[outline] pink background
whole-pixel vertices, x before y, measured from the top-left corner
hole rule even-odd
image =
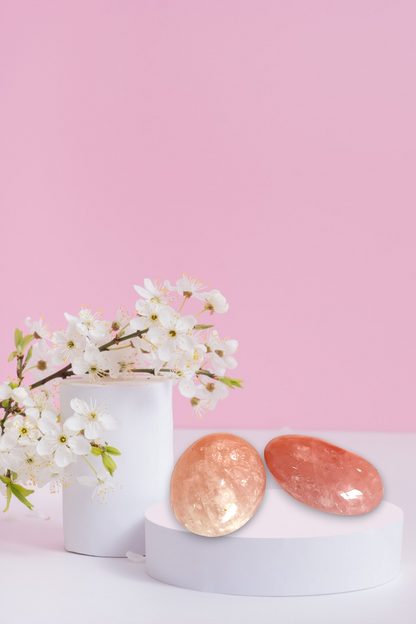
[[[137,298],[132,285],[154,276],[176,280],[185,270],[224,292],[231,306],[227,314],[216,318],[218,330],[239,340],[237,377],[245,378],[245,386],[201,421],[190,419],[187,400],[175,399],[175,425],[219,428],[286,426],[311,429],[415,430],[416,386],[415,244],[416,2],[406,1],[184,1],[0,0],[1,265],[1,376],[13,372],[5,361],[12,348],[14,326],[22,326],[26,316],[44,315],[53,330],[62,326],[64,311],[76,314],[82,303],[101,308],[111,317],[119,302],[133,310]]]

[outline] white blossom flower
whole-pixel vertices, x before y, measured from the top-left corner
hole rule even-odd
[[[44,340],[40,340],[34,344],[33,349],[32,357],[30,361],[31,367],[35,367],[33,371],[33,375],[36,381],[44,378],[48,376],[56,370],[56,366],[53,360],[54,354],[54,350],[48,348],[48,346]]]
[[[53,456],[57,467],[64,467],[75,461],[78,455],[86,455],[91,451],[91,446],[87,439],[82,435],[75,433],[68,428],[65,422],[62,427],[59,423],[52,424],[46,421],[43,425],[42,430],[45,435],[37,444],[37,451],[40,456]]]
[[[69,323],[67,330],[65,332],[61,330],[53,333],[52,337],[52,341],[56,346],[53,353],[53,363],[58,366],[67,363],[68,360],[72,362],[75,358],[81,356],[85,348],[86,348],[87,340],[85,335],[79,333],[73,323]]]
[[[130,370],[136,368],[137,354],[136,349],[131,348],[125,349],[120,351],[116,349],[112,352],[110,351],[111,355],[110,376],[113,378],[124,378],[128,377],[133,374]]]
[[[200,399],[204,399],[209,402],[208,409],[213,410],[216,406],[219,399],[223,400],[228,397],[229,391],[225,384],[220,381],[208,378],[208,382],[206,384],[202,383],[196,387],[195,396]]]
[[[233,369],[237,367],[237,362],[233,356],[237,350],[238,346],[238,340],[221,340],[214,329],[211,333],[210,341],[206,344],[208,348],[208,353],[212,360],[215,371],[219,376],[224,376],[226,369]]]
[[[99,320],[100,312],[93,314],[91,310],[83,307],[77,316],[75,316],[65,313],[65,317],[71,324],[75,324],[78,331],[83,335],[88,337],[94,341],[104,339],[108,334],[110,329],[110,325],[108,321]]]
[[[195,317],[190,315],[181,317],[174,312],[171,307],[167,307],[160,312],[160,319],[161,327],[156,327],[149,329],[148,334],[149,340],[154,343],[156,342],[159,357],[165,361],[170,360],[176,349],[186,351],[192,349],[195,344],[195,340],[192,336],[192,330],[196,322]]]
[[[204,412],[210,408],[210,403],[209,399],[199,398],[195,396],[190,400],[193,411],[196,415],[198,419],[203,419]]]
[[[110,331],[118,332],[122,329],[129,324],[132,315],[128,312],[122,307],[120,306],[117,310],[115,318],[110,325]]]
[[[38,454],[36,450],[37,443],[32,443],[24,447],[24,452],[25,456],[19,467],[18,476],[18,480],[23,483],[30,482],[34,485],[36,485],[40,474],[48,465],[48,460]]]
[[[109,370],[110,362],[95,345],[90,344],[85,350],[83,356],[75,358],[75,359],[72,365],[72,369],[75,374],[87,377],[92,381],[98,381],[107,375],[107,371]]]
[[[147,300],[151,300],[160,303],[166,301],[166,290],[163,288],[159,288],[158,284],[147,278],[144,281],[144,288],[140,286],[135,285],[134,288],[138,292],[140,296]]]
[[[96,400],[90,399],[90,404],[83,400],[75,398],[71,400],[70,405],[74,411],[74,415],[67,419],[65,423],[68,429],[74,432],[78,432],[84,429],[84,434],[87,439],[92,440],[97,440],[105,430],[115,430],[119,425],[119,421],[112,415],[101,412],[98,406]]]
[[[178,387],[181,394],[187,398],[192,398],[195,394],[196,388],[194,380],[195,373],[199,366],[203,358],[203,354],[206,349],[204,345],[197,345],[195,349],[184,353],[174,361],[168,362],[167,367],[174,369],[174,379],[179,382]]]
[[[34,391],[23,401],[23,405],[26,407],[25,411],[26,415],[38,419],[41,417],[51,420],[52,422],[56,422],[57,418],[56,412],[53,406],[53,398],[46,391]]]
[[[35,418],[29,416],[25,416],[21,414],[17,414],[6,421],[6,431],[12,431],[18,434],[18,443],[22,446],[26,446],[34,442],[41,436],[41,432],[37,429],[37,423]]]
[[[24,388],[20,386],[15,388],[13,388],[6,382],[0,385],[0,402],[11,398],[13,400],[17,403],[23,403],[28,396],[27,392]]]
[[[25,456],[24,452],[20,447],[16,446],[18,442],[18,434],[14,431],[8,431],[0,435],[0,474],[4,474],[8,470],[19,473],[20,463],[24,460]]]
[[[174,370],[173,376],[175,380],[174,383],[178,382],[178,387],[181,394],[187,398],[192,398],[195,394],[195,384],[193,378],[195,375],[195,369],[191,367],[190,360],[185,353],[173,366],[168,363],[168,366],[172,366]]]
[[[130,326],[133,331],[142,331],[151,327],[156,327],[160,326],[159,314],[161,310],[166,309],[163,305],[155,301],[149,300],[137,300],[136,307],[139,316],[133,318],[130,322]]]
[[[205,309],[210,311],[211,316],[215,312],[220,313],[224,313],[228,311],[229,305],[226,301],[225,297],[217,290],[213,290],[208,293],[203,293],[195,295],[199,299],[205,301]]]
[[[41,470],[38,476],[36,485],[42,489],[47,483],[50,483],[50,489],[51,493],[55,493],[59,492],[62,486],[67,487],[67,485],[72,483],[71,479],[71,475],[65,471],[63,467],[54,466],[52,467],[48,465]]]
[[[25,321],[26,326],[30,328],[31,332],[35,338],[40,339],[50,339],[50,333],[47,328],[47,325],[43,325],[43,318],[42,315],[38,321],[31,322],[30,317],[27,317]]]
[[[97,475],[93,476],[85,476],[77,477],[77,480],[83,485],[93,487],[95,486],[94,492],[92,493],[91,500],[93,499],[95,495],[104,497],[109,492],[114,489],[115,485],[109,480],[109,474],[105,471],[100,471]]]
[[[204,299],[204,297],[201,293],[197,295],[196,293],[207,286],[202,282],[196,278],[188,276],[186,273],[182,273],[182,278],[176,281],[176,286],[171,286],[169,280],[165,280],[165,286],[171,291],[175,291],[182,296],[187,296],[187,298],[194,296],[197,298]]]

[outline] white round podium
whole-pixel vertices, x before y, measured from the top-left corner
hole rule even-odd
[[[147,509],[145,517],[146,553],[146,572],[155,579],[176,586],[200,591],[229,594],[268,596],[287,596],[327,594],[360,590],[389,582],[399,575],[402,541],[403,511],[393,504],[383,501],[371,512],[358,516],[340,516],[326,513],[305,506],[281,491],[267,488],[262,503],[253,518],[237,531],[225,536],[209,538],[190,533],[176,520],[168,501],[157,504]]]

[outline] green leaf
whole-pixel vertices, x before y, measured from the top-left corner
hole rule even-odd
[[[117,466],[114,460],[107,453],[103,452],[102,455],[102,462],[105,469],[109,472],[112,477],[113,475],[114,470],[116,470]]]
[[[16,348],[18,348],[21,343],[22,339],[22,333],[20,329],[16,328],[15,330],[14,339]]]
[[[28,351],[26,356],[25,363],[26,364],[31,359],[33,351],[33,346],[31,346]]]
[[[19,484],[13,483],[13,487],[17,489],[25,496],[27,496],[33,493],[35,491],[26,488],[23,486]]]
[[[218,380],[225,384],[227,386],[233,389],[236,387],[242,388],[241,382],[242,384],[243,380],[235,379],[228,377],[218,377]]]
[[[22,339],[21,344],[22,351],[24,352],[26,348],[33,339],[34,337],[33,335],[29,334]]]
[[[98,456],[102,454],[103,452],[103,450],[97,447],[93,446],[91,448],[91,454],[95,456]]]
[[[2,475],[0,475],[0,479],[3,483],[7,484],[10,483],[11,479]]]
[[[234,387],[235,386],[241,388],[243,388],[242,384],[244,380],[240,379],[236,379],[230,378],[230,380]]]
[[[9,404],[9,399],[5,399],[7,400],[2,401],[2,406],[3,408],[7,408]]]
[[[12,472],[12,479],[15,481],[18,477],[18,473],[14,472]]]
[[[5,508],[3,511],[3,512],[7,512],[9,508],[12,495],[12,492],[10,487],[8,484],[6,491],[7,503]]]
[[[28,490],[22,486],[10,483],[8,487],[10,487],[11,491],[16,497],[17,498],[30,509],[33,509],[33,504],[28,501],[26,497],[29,493],[30,494],[34,492],[34,490]],[[24,493],[27,492],[27,494]]]
[[[121,452],[117,449],[115,447],[107,446],[105,450],[105,452],[111,455],[113,455],[117,456],[121,455]]]
[[[10,362],[17,356],[17,351],[13,351],[9,356],[7,361]]]
[[[214,327],[214,325],[196,324],[193,329],[198,330],[202,330]]]

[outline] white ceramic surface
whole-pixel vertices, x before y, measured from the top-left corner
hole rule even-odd
[[[403,517],[402,509],[383,500],[372,512],[358,516],[339,516],[319,511],[303,505],[280,490],[266,489],[262,503],[254,516],[240,529],[229,535],[211,538],[199,536],[188,531],[177,521],[167,501],[154,505],[146,511],[146,572],[155,579],[179,587],[207,592],[253,596],[300,596],[346,592],[364,589],[387,583],[398,576],[400,569]]]
[[[129,550],[140,554],[145,554],[144,518],[145,510],[150,506],[169,497],[169,489],[173,463],[172,385],[170,380],[145,376],[127,380],[110,380],[104,384],[91,384],[80,379],[61,380],[60,387],[61,418],[63,422],[73,414],[70,404],[71,399],[78,398],[88,401],[92,398],[97,400],[103,410],[117,417],[121,424],[116,430],[106,432],[102,439],[120,450],[121,455],[114,458],[118,466],[113,478],[116,488],[106,496],[104,502],[91,501],[92,488],[80,485],[75,477],[93,474],[91,469],[81,457],[67,468],[72,475],[73,484],[63,489],[63,507],[64,541],[66,550],[84,554],[109,557],[124,557]],[[102,468],[101,457],[93,457],[91,461],[96,469]]]

